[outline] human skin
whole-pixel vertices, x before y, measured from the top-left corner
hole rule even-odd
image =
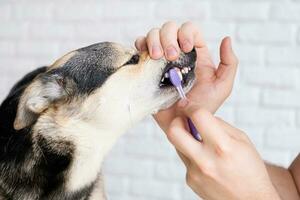
[[[254,146],[243,132],[233,127],[224,121],[215,117],[208,111],[200,108],[196,105],[191,106],[189,102],[184,111],[187,116],[191,118],[202,137],[202,142],[197,141],[191,136],[185,123],[183,117],[178,117],[173,120],[167,132],[167,136],[169,140],[176,148],[187,169],[186,178],[187,183],[195,193],[204,199],[218,200],[225,199],[232,200],[239,199],[248,200],[252,199],[263,200],[279,200],[280,198],[275,189],[267,172],[266,166],[260,157]]]
[[[238,61],[232,49],[231,40],[227,37],[223,39],[220,48],[220,62],[217,67],[213,62],[205,42],[199,29],[192,22],[186,22],[179,27],[173,22],[167,22],[160,28],[154,28],[150,30],[146,36],[139,37],[135,43],[138,50],[143,51],[148,50],[152,58],[157,59],[164,56],[169,60],[175,60],[178,56],[180,51],[187,52],[191,51],[195,46],[198,56],[197,60],[196,75],[197,80],[195,85],[188,95],[189,101],[193,102],[189,109],[193,108],[207,111],[209,113],[214,113],[223,103],[230,94],[232,89],[237,68]],[[289,168],[287,169],[269,164],[265,164],[269,175],[274,186],[282,199],[299,199],[300,171],[300,154]],[[190,103],[186,101],[181,101],[167,110],[161,111],[154,116],[157,122],[165,133],[170,133],[171,123],[179,122],[177,118],[180,116],[182,120],[186,114],[182,108]],[[265,173],[265,169],[261,165],[262,160],[257,155],[256,151],[246,138],[246,149],[252,149],[253,156],[257,162],[257,167],[262,170],[256,173]],[[178,150],[178,146],[174,145],[179,155],[184,161],[184,154]],[[185,146],[190,147],[185,140],[183,140]],[[269,191],[273,190],[269,185]],[[236,129],[232,127],[233,131]],[[246,180],[239,180],[243,182]],[[208,184],[206,187],[210,188]],[[225,121],[223,124],[227,124]]]
[[[191,91],[187,95],[188,99],[197,103],[202,107],[207,109],[212,112],[216,111],[229,95],[231,92],[237,68],[238,61],[231,47],[231,39],[228,37],[224,38],[220,47],[220,62],[217,67],[213,62],[207,46],[198,28],[191,22],[184,23],[180,28],[173,22],[167,22],[160,29],[156,28],[150,30],[146,37],[139,37],[135,43],[138,50],[148,50],[152,58],[157,59],[165,55],[168,60],[174,60],[178,57],[180,50],[179,46],[183,52],[190,52],[195,46],[197,53],[197,60],[195,72],[197,81]],[[154,117],[162,129],[166,132],[171,122],[180,112],[175,105],[168,109],[157,113]]]

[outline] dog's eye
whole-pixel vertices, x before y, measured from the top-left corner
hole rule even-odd
[[[133,55],[128,62],[125,63],[124,66],[127,65],[131,65],[140,63],[139,62],[139,58],[141,57],[137,54],[135,55]]]

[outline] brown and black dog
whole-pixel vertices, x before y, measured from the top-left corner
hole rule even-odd
[[[36,69],[25,76],[14,86],[0,108],[0,199],[13,200],[35,200],[44,199],[67,200],[95,200],[105,199],[101,174],[101,167],[103,159],[120,135],[126,131],[131,125],[148,115],[172,105],[178,98],[176,90],[171,85],[166,74],[169,68],[176,67],[182,71],[184,89],[186,93],[192,86],[195,79],[194,71],[196,56],[195,50],[186,54],[182,53],[177,61],[167,62],[164,58],[157,60],[151,59],[146,52],[140,53],[135,50],[113,43],[103,42],[79,49],[71,52],[56,61],[53,65]]]

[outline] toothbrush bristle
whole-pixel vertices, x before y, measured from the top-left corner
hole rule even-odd
[[[169,78],[172,84],[176,87],[177,87],[181,86],[182,76],[180,72],[176,72],[178,71],[177,70],[173,68],[171,69],[170,69],[168,73],[169,73]],[[179,74],[180,73],[180,76]]]

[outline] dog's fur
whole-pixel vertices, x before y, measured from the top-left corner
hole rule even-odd
[[[30,200],[45,199],[66,200],[105,199],[101,174],[101,165],[104,157],[119,136],[123,133],[133,124],[147,115],[172,105],[178,98],[175,89],[171,87],[159,87],[161,76],[168,63],[164,58],[157,60],[151,60],[146,52],[139,54],[135,50],[125,48],[117,44],[105,42],[85,47],[69,53],[50,66],[37,69],[31,72],[21,79],[12,89],[0,108],[0,199],[11,200]],[[180,59],[170,64],[178,66],[194,66],[196,54],[193,50],[190,54],[181,54]],[[190,72],[183,88],[187,91],[191,88],[194,78],[194,73]]]

